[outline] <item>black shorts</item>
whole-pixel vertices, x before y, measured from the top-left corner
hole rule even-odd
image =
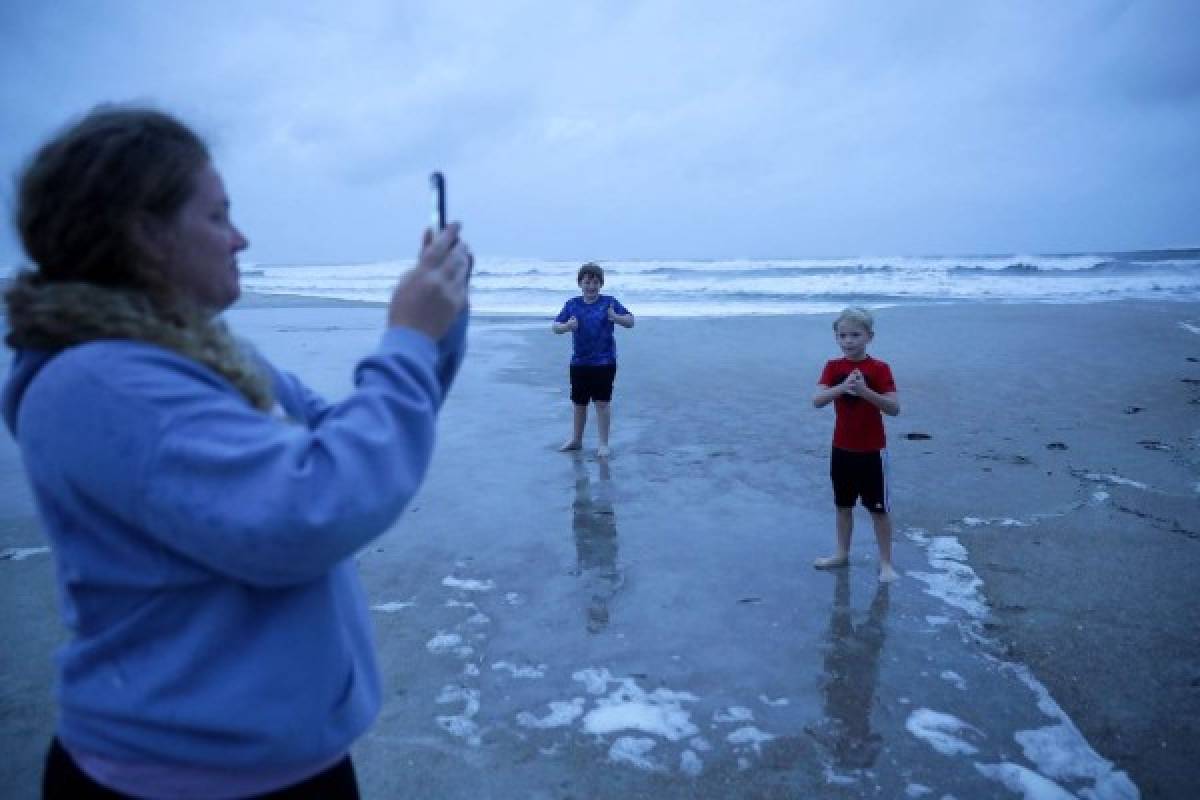
[[[606,403],[610,403],[617,366],[614,364],[599,366],[570,366],[571,400],[573,404],[585,406],[591,401]]]
[[[832,447],[830,473],[833,485],[835,504],[838,508],[852,508],[860,498],[863,506],[873,513],[887,513],[891,511],[887,480],[887,450],[862,452],[851,451]]]

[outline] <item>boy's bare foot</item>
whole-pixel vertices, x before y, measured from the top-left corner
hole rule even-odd
[[[893,568],[890,563],[885,563],[880,566],[879,577],[880,582],[888,583],[899,579],[899,575]]]
[[[848,556],[839,554],[828,557],[815,559],[812,566],[817,569],[832,569],[846,567],[848,564]]]
[[[581,441],[568,440],[558,448],[560,452],[567,452],[581,449],[582,445]]]
[[[602,445],[597,448],[597,457],[603,459],[607,459],[611,454],[611,450],[609,446],[605,445]]]

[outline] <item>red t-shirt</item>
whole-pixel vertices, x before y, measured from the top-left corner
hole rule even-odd
[[[881,411],[864,399],[844,393],[834,399],[836,415],[833,446],[838,448],[855,451],[874,451],[886,449],[886,441]],[[860,370],[869,389],[881,394],[897,391],[890,368],[887,363],[868,356],[859,362],[843,358],[828,361],[822,372],[818,384],[830,387],[840,384],[855,368]]]

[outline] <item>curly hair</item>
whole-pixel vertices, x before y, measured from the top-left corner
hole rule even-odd
[[[222,322],[204,313],[170,284],[162,265],[144,245],[143,228],[147,221],[170,222],[195,190],[195,176],[212,160],[204,142],[184,124],[160,111],[136,107],[100,106],[66,127],[35,152],[19,179],[16,224],[23,245],[35,268],[22,270],[4,293],[9,329],[5,340],[10,347],[55,350],[99,339],[121,338],[152,342],[199,361],[227,378],[257,409],[269,410],[274,402],[270,379],[254,356],[232,337]]]
[[[195,174],[211,160],[206,144],[181,122],[162,112],[145,108],[101,105],[66,127],[37,150],[18,179],[16,226],[25,251],[36,267],[36,282],[84,282],[106,287],[142,290],[166,306],[172,293],[162,273],[139,244],[136,228],[147,218],[168,220],[181,208],[193,190]]]

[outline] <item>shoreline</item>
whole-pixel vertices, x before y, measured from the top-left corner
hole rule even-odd
[[[995,652],[1033,672],[1099,755],[1129,773],[1145,797],[1185,796],[1200,749],[1196,743],[1200,613],[1191,597],[1200,538],[1196,523],[1200,383],[1200,303],[1118,301],[1100,304],[954,304],[881,308],[871,353],[893,365],[902,412],[886,422],[894,472],[897,585],[874,672],[845,689],[868,705],[838,712],[839,694],[809,696],[821,684],[833,581],[836,609],[844,578],[857,610],[876,589],[874,544],[866,518],[859,514],[849,570],[831,578],[808,565],[833,542],[826,462],[833,417],[808,403],[822,363],[835,356],[828,314],[639,319],[633,331],[619,331],[611,475],[597,469],[592,427],[577,458],[554,452],[571,419],[564,385],[570,338],[550,334],[547,317],[479,316],[463,372],[444,409],[438,448],[426,487],[400,524],[364,552],[360,562],[371,603],[417,603],[410,611],[377,614],[381,665],[389,706],[355,750],[365,793],[382,797],[413,796],[394,763],[417,763],[428,796],[471,797],[490,784],[489,764],[501,781],[569,781],[580,797],[621,787],[682,797],[710,784],[639,773],[547,731],[509,746],[506,732],[519,711],[544,715],[548,695],[564,701],[581,692],[571,670],[599,664],[652,686],[685,688],[722,709],[746,703],[778,741],[740,753],[756,768],[722,767],[723,739],[707,760],[715,787],[758,787],[760,755],[815,796],[830,788],[809,772],[830,756],[799,724],[822,714],[846,713],[883,737],[893,755],[880,757],[876,771],[901,796],[909,779],[964,797],[979,796],[981,779],[969,762],[933,753],[910,733],[904,697],[986,729],[991,747],[1012,750],[1012,730],[1038,729],[1036,705],[993,680],[952,627],[927,621],[957,614],[925,579],[928,552],[915,536],[961,543],[988,613],[961,623],[994,643]],[[0,673],[11,690],[0,698],[0,736],[13,756],[0,777],[33,791],[52,720],[50,651],[60,638],[49,557],[0,560],[0,599],[8,608]],[[347,388],[354,363],[372,347],[383,327],[382,305],[269,296],[234,306],[232,328],[332,398]],[[8,436],[0,449],[0,549],[43,546],[16,449]],[[435,699],[451,683],[480,691],[484,710],[452,718],[481,728],[483,749],[449,735],[431,721],[456,710]],[[461,593],[495,621],[483,630],[452,616],[443,577],[494,579],[497,593]],[[431,654],[426,643],[449,630],[471,640],[484,675],[470,679],[454,657]],[[496,663],[537,665],[549,663],[543,682],[502,682]],[[576,513],[588,503],[609,503],[606,527]],[[962,693],[937,676],[953,669],[973,688]],[[792,705],[772,707],[754,700],[759,695],[792,697]],[[538,749],[579,748],[577,756],[548,757]]]
[[[891,364],[899,386],[902,415],[885,419],[894,473],[896,539],[926,535],[963,545],[989,609],[979,633],[995,641],[999,652],[1031,668],[1096,750],[1132,775],[1146,798],[1183,796],[1200,749],[1193,732],[1200,726],[1199,612],[1189,596],[1200,561],[1200,421],[1200,303],[1119,300],[1093,304],[958,303],[880,308],[871,351]],[[734,388],[724,390],[734,409],[752,407],[756,422],[719,427],[731,434],[710,443],[718,451],[776,419],[781,440],[761,443],[759,455],[805,475],[797,488],[822,494],[831,416],[813,412],[808,404],[821,363],[835,355],[827,315],[809,315],[639,320],[638,329],[618,337],[620,372],[614,402],[614,437],[629,421],[628,406],[649,405],[637,437],[698,402],[718,402],[713,396],[690,397],[681,409],[670,397],[675,385],[644,364],[635,376],[630,362],[670,356],[676,371],[723,375],[725,386],[753,385],[755,372],[775,372],[775,390],[796,398],[789,403],[771,395],[754,402]],[[535,332],[525,350],[532,367],[507,378],[531,385],[562,384],[567,347],[552,345]],[[723,354],[721,340],[743,341],[756,326],[769,330],[754,337],[768,353]],[[853,552],[873,554],[870,526],[859,518]],[[658,434],[661,441],[696,436],[702,429],[683,425]],[[716,354],[688,352],[696,340],[716,348]]]

